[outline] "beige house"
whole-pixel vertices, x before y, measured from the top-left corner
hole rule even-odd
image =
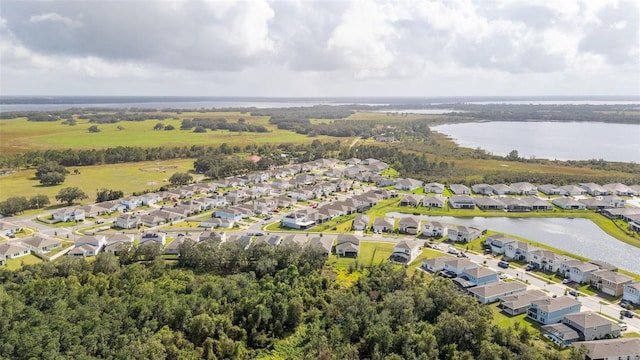
[[[598,270],[591,273],[591,279],[590,279],[592,286],[596,287],[599,291],[612,296],[623,296],[624,286],[632,283],[634,279],[631,277],[614,271],[606,270]]]

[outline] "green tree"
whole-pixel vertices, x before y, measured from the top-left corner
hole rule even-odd
[[[45,206],[50,204],[50,200],[48,196],[39,194],[34,196],[29,199],[29,207],[34,209],[38,209]]]
[[[97,125],[93,125],[89,127],[88,130],[91,133],[97,133],[101,131],[98,127]]]
[[[153,130],[163,130],[164,128],[164,124],[160,122],[158,122],[153,128]]]
[[[513,150],[507,155],[507,159],[511,160],[515,160],[514,161],[519,159],[519,154],[517,150]]]
[[[50,172],[44,174],[40,176],[40,183],[47,186],[59,185],[59,184],[63,183],[66,177],[64,174],[56,172]]]
[[[83,200],[89,197],[81,190],[77,187],[68,187],[60,190],[60,192],[55,196],[56,200],[67,203],[67,205],[72,205],[75,200]]]
[[[24,211],[29,208],[29,203],[25,197],[11,197],[0,203],[0,214],[7,216],[10,216]]]
[[[165,125],[164,130],[168,131],[175,130],[175,127],[172,125],[170,124],[166,126]]]
[[[202,126],[196,126],[193,132],[196,133],[204,133],[206,132],[206,128]]]
[[[123,191],[119,190],[114,190],[103,188],[97,192],[97,195],[96,202],[101,202],[115,200],[122,198],[124,195]]]
[[[193,177],[188,173],[174,173],[170,178],[169,180],[172,185],[177,186],[186,185],[192,182],[193,181]]]
[[[118,258],[110,252],[102,252],[96,256],[93,269],[93,274],[102,273],[108,274],[113,273],[119,270],[120,266]]]

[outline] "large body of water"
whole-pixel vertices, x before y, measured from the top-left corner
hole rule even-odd
[[[520,157],[526,158],[530,157],[563,160],[579,160],[602,159],[609,161],[631,162],[640,163],[640,124],[623,124],[592,122],[531,122],[497,121],[441,125],[433,127],[432,130],[448,135],[460,146],[471,148],[480,148],[497,155],[506,155],[513,150],[517,150]]]
[[[586,219],[550,218],[518,218],[496,217],[481,217],[465,218],[441,216],[417,216],[423,220],[437,221],[442,223],[469,226],[474,226],[517,236],[537,242],[591,259],[605,261],[625,270],[640,274],[640,248],[629,245],[607,234],[592,222]],[[395,212],[387,213],[387,216],[400,218],[408,215]]]

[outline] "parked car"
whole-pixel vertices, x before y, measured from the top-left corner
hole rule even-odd
[[[569,293],[569,295],[577,297],[578,295],[579,297],[579,292],[578,292],[575,290],[570,290]]]
[[[508,275],[503,273],[499,275],[499,279],[504,280],[508,278]]]
[[[450,248],[449,246],[447,252],[451,254],[458,255],[459,253],[459,251],[454,247],[450,246]]]
[[[571,282],[570,279],[566,278],[562,280],[562,284],[567,284]]]
[[[628,309],[630,304],[628,301],[624,300],[622,300],[619,305],[623,308],[626,309]]]
[[[509,262],[505,261],[500,261],[499,263],[498,261],[498,266],[502,268],[509,268]]]
[[[626,331],[628,327],[627,328],[627,324],[623,322],[619,322],[617,325],[620,327],[622,331]]]
[[[634,317],[634,313],[628,310],[625,310],[623,314],[624,316],[628,318],[632,318]]]
[[[524,270],[526,271],[530,271],[534,269],[535,267],[534,265],[530,264],[529,264],[525,266]]]
[[[493,253],[491,252],[493,251],[489,248],[486,248],[485,247],[484,252],[485,255]]]

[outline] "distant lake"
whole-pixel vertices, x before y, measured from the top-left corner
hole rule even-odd
[[[400,110],[378,110],[374,112],[387,113],[399,113],[420,114],[424,114],[435,115],[446,114],[456,112],[467,112],[462,110],[446,109],[404,109]]]
[[[538,122],[493,121],[489,122],[480,122],[432,126],[432,130],[448,135],[460,146],[474,149],[480,148],[497,155],[506,155],[514,149],[518,151],[520,157],[527,158],[531,157],[562,160],[579,160],[602,159],[609,161],[631,162],[640,163],[640,124],[623,124],[592,122]]]
[[[467,218],[444,216],[414,216],[422,220],[437,221],[446,224],[450,224],[481,227],[493,231],[514,235],[594,260],[602,260],[629,271],[640,274],[640,248],[625,243],[609,235],[588,219],[548,218],[518,218],[496,217],[477,217]],[[385,214],[387,216],[399,218],[409,215],[394,212]]]

